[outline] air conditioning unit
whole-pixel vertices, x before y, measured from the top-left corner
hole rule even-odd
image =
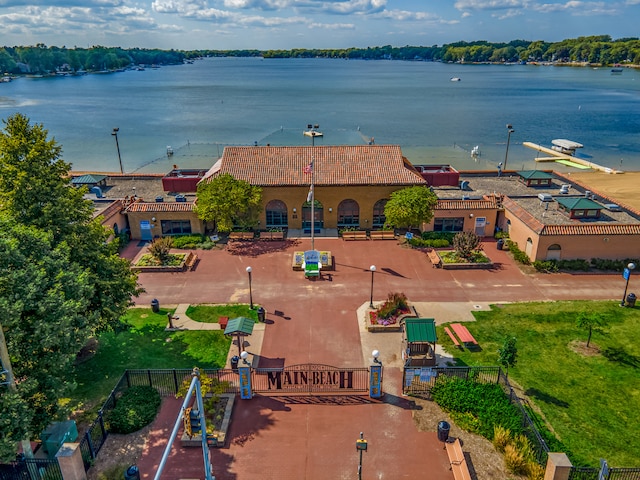
[[[186,202],[187,200],[185,196],[183,195],[176,195],[175,200],[177,202]]]
[[[622,209],[619,205],[615,204],[603,204],[604,208],[610,211],[618,212],[622,211]]]
[[[552,202],[553,200],[553,199],[552,195],[543,193],[539,193],[541,194],[538,194],[538,197],[541,202]]]
[[[560,189],[560,194],[567,194],[569,193],[570,185],[566,184],[563,184]]]

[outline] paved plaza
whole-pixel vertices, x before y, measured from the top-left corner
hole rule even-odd
[[[523,273],[506,252],[497,249],[493,240],[484,243],[485,251],[494,263],[492,270],[446,270],[433,268],[425,253],[400,246],[396,241],[347,241],[321,238],[315,240],[315,249],[331,251],[335,267],[316,280],[308,280],[291,266],[293,252],[312,248],[309,238],[282,242],[248,242],[232,254],[225,249],[197,252],[200,260],[194,271],[174,273],[141,273],[139,279],[146,291],[135,302],[144,307],[157,298],[162,307],[188,304],[249,303],[248,265],[252,267],[252,300],[267,310],[264,328],[256,338],[249,337],[246,350],[259,358],[259,367],[313,363],[356,368],[370,365],[372,349],[380,349],[384,370],[384,397],[380,402],[359,396],[341,398],[287,397],[259,397],[236,401],[226,448],[211,449],[213,469],[217,480],[288,479],[356,479],[358,458],[354,444],[361,430],[369,441],[369,451],[364,454],[363,479],[453,479],[447,456],[436,436],[436,424],[431,432],[418,432],[411,417],[415,404],[401,393],[400,333],[367,333],[362,320],[371,295],[371,265],[376,265],[373,287],[374,302],[383,301],[389,292],[404,292],[422,316],[435,318],[437,323],[472,320],[471,311],[489,308],[489,304],[529,301],[620,299],[625,285],[620,274],[553,274]],[[166,399],[145,452],[138,464],[144,479],[153,478],[182,400]],[[162,478],[203,479],[201,449],[184,449],[174,446]],[[132,243],[123,254],[132,259],[141,248]]]

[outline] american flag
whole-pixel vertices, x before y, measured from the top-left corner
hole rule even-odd
[[[313,169],[313,161],[306,166],[304,167],[303,171],[305,174],[309,174],[312,173]]]
[[[313,197],[313,187],[311,187],[308,193],[307,200],[307,202],[311,202],[311,201]]]

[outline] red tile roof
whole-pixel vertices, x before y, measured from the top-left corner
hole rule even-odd
[[[273,186],[292,186],[307,185],[311,183],[311,173],[304,173],[305,168],[313,161],[314,165],[314,184],[320,186],[375,185],[425,185],[426,181],[417,173],[403,157],[400,147],[396,145],[364,145],[360,146],[298,146],[272,147],[268,146],[246,147],[226,147],[219,165],[213,166],[219,171],[208,177],[209,179],[218,174],[228,173],[237,179],[246,181],[253,185],[268,187]]]
[[[542,235],[623,235],[640,235],[640,225],[626,224],[591,224],[587,223],[576,225],[545,225],[539,235]]]
[[[126,210],[127,213],[152,213],[175,212],[192,212],[194,207],[194,202],[136,202],[129,205]]]
[[[454,199],[439,199],[435,209],[438,210],[469,210],[492,209],[498,208],[496,198],[491,196],[484,199],[458,200]]]

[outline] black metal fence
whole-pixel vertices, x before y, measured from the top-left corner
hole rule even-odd
[[[607,474],[603,475],[602,480],[640,480],[640,468],[620,468],[610,467]],[[589,467],[572,467],[569,475],[568,480],[599,480],[599,475],[600,469]]]
[[[57,459],[46,459],[24,458],[19,460],[13,461],[6,464],[0,464],[0,480],[63,480],[61,470]]]

